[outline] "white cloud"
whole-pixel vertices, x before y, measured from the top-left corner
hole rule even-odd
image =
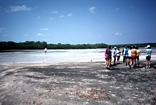
[[[70,17],[74,14],[69,13],[71,14],[66,15],[69,17]]]
[[[48,18],[51,20],[52,20],[55,18],[53,17]]]
[[[4,28],[0,28],[0,33],[3,29],[4,31]]]
[[[41,19],[41,17],[39,16],[36,18]]]
[[[38,32],[37,36],[43,36],[43,34],[39,33]]]
[[[5,34],[4,33],[3,37],[7,37],[9,35]]]
[[[52,13],[58,13],[58,11],[52,11]]]
[[[64,16],[65,15],[61,15],[60,18],[63,18]]]
[[[24,34],[23,36],[28,36],[28,34]]]
[[[28,11],[33,9],[33,8],[25,6],[26,5],[21,5],[23,6],[12,6],[10,7],[12,12],[23,11]]]
[[[122,33],[117,33],[119,32],[115,33],[115,35],[122,35]]]
[[[40,30],[44,30],[45,31],[50,29],[47,28],[40,28]]]
[[[102,38],[102,35],[100,35],[97,37]]]
[[[116,10],[120,10],[120,8],[116,8]]]
[[[0,5],[0,10],[1,12],[2,8]]]
[[[96,7],[90,7],[89,9],[90,13],[95,13]]]

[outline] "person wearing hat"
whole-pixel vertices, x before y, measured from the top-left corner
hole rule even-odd
[[[147,45],[145,53],[146,55],[146,68],[150,68],[150,64],[151,58],[152,50],[150,45]]]
[[[117,52],[116,47],[114,47],[113,54],[114,62],[114,66],[116,64],[116,60]]]

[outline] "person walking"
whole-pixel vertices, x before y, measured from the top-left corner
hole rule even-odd
[[[111,57],[112,57],[111,46],[107,46],[109,47],[105,50],[105,54],[106,66],[107,69],[110,69]]]
[[[152,50],[150,45],[146,45],[148,46],[145,48],[147,48],[145,52],[146,54],[146,68],[150,68],[150,64],[151,58]]]
[[[123,63],[127,61],[126,60],[125,52],[127,48],[127,46],[124,46],[123,50],[122,50],[123,62]]]
[[[121,52],[119,47],[118,46],[117,53],[117,63],[119,63]]]

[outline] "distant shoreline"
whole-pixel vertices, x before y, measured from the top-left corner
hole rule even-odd
[[[12,49],[42,49],[46,48],[51,49],[90,49],[103,48],[107,48],[108,46],[109,45],[113,47],[115,46],[118,47],[131,46],[135,45],[139,47],[146,47],[147,45],[151,45],[152,47],[156,47],[156,43],[142,43],[126,44],[113,44],[115,45],[111,44],[112,45],[103,43],[89,44],[63,44],[59,43],[55,44],[48,44],[48,43],[44,41],[42,42],[38,41],[34,41],[18,42],[9,41],[7,42],[0,42],[0,49],[4,50],[9,49],[7,50]]]

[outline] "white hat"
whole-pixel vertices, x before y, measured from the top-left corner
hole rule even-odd
[[[115,46],[114,48],[116,48]]]
[[[151,45],[147,45],[147,48],[151,47],[149,46]]]

